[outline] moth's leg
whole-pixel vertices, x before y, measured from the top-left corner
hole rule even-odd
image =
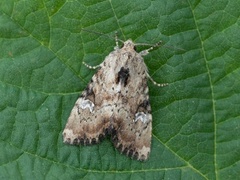
[[[151,46],[151,47],[147,49],[140,52],[139,54],[142,56],[144,56],[148,54],[149,52],[150,51],[154,48],[159,47],[162,43],[162,41],[161,41],[157,42],[157,43],[153,45],[144,43],[139,43],[135,45],[138,45]],[[169,84],[167,83],[158,83],[154,81],[148,73],[149,72],[146,72],[148,77],[152,82],[154,85],[161,87],[167,86]]]
[[[151,47],[147,49],[140,52],[138,53],[142,56],[144,56],[148,54],[150,50],[151,51],[153,48],[158,47],[162,44],[162,41],[160,41],[158,42],[157,43],[153,45],[149,44],[141,43],[135,44],[138,45],[151,46]]]
[[[167,83],[158,83],[154,81],[148,73],[147,72],[148,77],[152,82],[154,85],[161,87],[167,86],[169,84]]]
[[[115,31],[115,39],[116,47],[115,45],[114,50],[119,49],[119,46],[118,41],[119,41],[118,37],[118,33],[119,32]]]
[[[90,69],[95,69],[101,66],[99,65],[95,66],[91,66],[87,64],[83,61],[82,63],[87,67]]]

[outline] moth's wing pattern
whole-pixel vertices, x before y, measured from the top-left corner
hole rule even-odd
[[[109,110],[109,107],[105,106],[104,105],[106,97],[104,87],[99,84],[104,80],[102,75],[101,77],[102,69],[99,69],[97,73],[93,77],[91,81],[81,95],[77,100],[71,112],[67,123],[65,128],[63,132],[63,138],[65,143],[73,144],[77,144],[88,145],[97,143],[104,138],[109,126],[111,113]]]
[[[122,48],[120,52],[121,56],[121,60],[118,64],[120,71],[118,71],[118,78],[121,82],[120,98],[116,101],[117,107],[114,116],[114,118],[111,122],[111,130],[112,140],[116,148],[121,152],[129,156],[138,160],[146,160],[149,155],[151,147],[152,118],[151,113],[151,109],[149,99],[147,81],[148,78],[147,69],[142,57],[132,49],[132,50]],[[128,72],[128,76],[126,77],[126,72]],[[126,61],[122,60],[126,59]]]

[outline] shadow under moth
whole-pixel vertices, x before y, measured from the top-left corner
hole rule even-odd
[[[135,44],[130,40],[125,41],[122,48],[118,48],[118,41],[116,38],[116,47],[105,59],[101,64],[95,67],[90,66],[84,63],[88,68],[92,69],[99,68],[86,88],[77,100],[71,112],[67,123],[63,132],[63,142],[75,145],[81,144],[86,145],[96,144],[101,141],[106,135],[110,135],[114,146],[122,153],[132,158],[143,161],[148,159],[151,148],[152,118],[148,92],[149,92],[147,83],[148,77],[155,85],[164,86],[168,84],[158,84],[152,80],[148,73],[148,70],[144,62],[143,56],[148,54],[149,50],[151,50],[155,47],[159,46],[159,43],[149,48],[138,53],[135,50],[135,45],[145,45],[143,44]]]

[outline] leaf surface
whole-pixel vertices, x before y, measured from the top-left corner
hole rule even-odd
[[[27,0],[0,0],[0,179],[153,179],[237,179],[240,175],[240,110],[240,63],[239,59],[240,53],[239,12],[240,1],[185,1],[175,1],[171,0],[155,1],[133,0],[85,1],[77,0],[67,1],[61,0],[49,1]],[[91,65],[99,65],[109,53],[113,50],[115,45],[114,36],[116,30],[121,40],[131,39],[137,43],[145,43],[154,44],[162,39],[163,47],[154,49],[145,58],[145,62],[149,69],[149,73],[154,80],[159,83],[169,83],[168,87],[160,88],[149,82],[151,104],[153,117],[152,150],[149,160],[144,163],[129,159],[115,150],[108,137],[100,144],[92,146],[70,146],[62,143],[62,132],[70,112],[78,96],[85,87],[95,72],[82,65],[82,60]],[[94,34],[82,30],[82,28],[98,32]],[[139,52],[147,47],[138,47]]]

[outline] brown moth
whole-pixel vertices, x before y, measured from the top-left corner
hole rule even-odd
[[[148,51],[159,45],[159,43],[146,50],[139,53],[135,51],[135,44],[130,40],[124,41],[123,48],[118,48],[117,40],[115,50],[111,52],[99,66],[98,70],[95,74],[86,88],[77,100],[72,110],[65,128],[63,132],[63,142],[76,145],[80,144],[85,145],[94,144],[100,142],[106,135],[110,135],[114,145],[120,152],[138,160],[144,160],[148,159],[151,148],[152,118],[148,92],[149,92],[147,81],[149,77],[153,82],[153,83],[159,86],[164,86],[168,84],[158,84],[154,82],[148,74],[148,70],[144,62],[143,56],[148,54]],[[90,68],[95,68],[97,67],[92,67],[83,63]]]

